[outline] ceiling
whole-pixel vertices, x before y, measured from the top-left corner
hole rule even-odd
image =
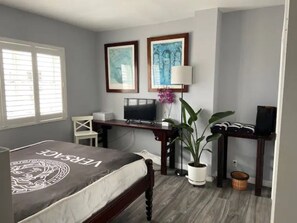
[[[194,16],[195,11],[218,7],[225,11],[229,11],[265,7],[284,4],[285,0],[83,0],[0,0],[0,4],[6,5],[15,8],[41,15],[95,31],[101,31],[118,29],[159,23],[188,18]]]

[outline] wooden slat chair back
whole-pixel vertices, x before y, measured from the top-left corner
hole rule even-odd
[[[74,130],[74,142],[77,144],[79,144],[79,140],[84,139],[90,139],[90,146],[92,146],[92,141],[94,138],[95,142],[95,147],[99,146],[98,145],[98,133],[94,131],[93,132],[92,125],[93,116],[76,116],[72,118]]]

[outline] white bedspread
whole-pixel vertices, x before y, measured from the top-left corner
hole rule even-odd
[[[82,222],[90,217],[94,213],[104,207],[107,203],[111,201],[127,189],[138,180],[147,174],[147,169],[144,160],[138,160],[121,168],[102,178],[74,194],[68,197],[62,199],[39,212],[19,222],[22,223],[77,223]],[[50,196],[46,194],[43,196]]]

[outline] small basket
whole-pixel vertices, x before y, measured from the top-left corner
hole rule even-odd
[[[232,183],[232,187],[236,190],[240,190],[240,191],[248,189],[247,188],[247,182],[249,178],[249,175],[247,173],[240,171],[233,171],[232,173],[231,171]]]

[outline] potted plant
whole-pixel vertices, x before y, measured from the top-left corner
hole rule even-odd
[[[179,141],[184,144],[184,148],[190,152],[193,158],[192,162],[188,163],[188,179],[191,184],[196,185],[204,185],[206,182],[206,164],[201,163],[200,160],[201,156],[204,151],[213,152],[205,146],[210,142],[218,139],[222,135],[218,133],[212,134],[205,136],[207,130],[211,125],[228,116],[229,116],[235,113],[232,111],[219,112],[212,115],[208,121],[208,123],[200,134],[199,134],[197,126],[197,121],[202,109],[199,109],[196,113],[193,109],[186,101],[180,98],[182,109],[182,118],[181,123],[175,123],[175,121],[169,118],[163,121],[171,124],[171,125],[179,130],[179,135],[171,142]]]

